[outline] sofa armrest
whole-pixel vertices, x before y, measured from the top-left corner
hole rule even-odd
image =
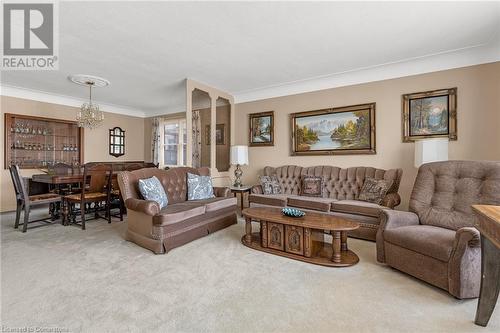
[[[376,238],[377,261],[383,263],[385,262],[385,252],[384,235],[384,231],[388,229],[392,229],[405,226],[415,225],[419,225],[419,218],[415,213],[409,212],[386,209],[382,209],[380,216],[380,225],[377,231]]]
[[[263,194],[263,190],[261,185],[253,185],[251,189],[251,193],[254,194]]]
[[[454,296],[461,299],[478,297],[481,278],[481,263],[480,234],[478,230],[472,227],[463,227],[456,231],[453,247],[448,265],[448,274],[449,292]]]
[[[393,209],[400,204],[401,200],[400,195],[397,193],[388,193],[383,199],[381,205]]]
[[[230,197],[231,195],[231,190],[227,187],[213,187],[213,191],[215,196],[218,197]]]
[[[150,216],[154,216],[158,214],[160,212],[160,208],[159,204],[155,201],[151,200],[144,200],[132,198],[128,198],[125,202],[125,204],[126,208],[132,210],[140,212]]]
[[[380,225],[379,229],[391,229],[404,226],[417,225],[419,224],[419,219],[417,214],[411,212],[383,209],[380,216],[381,220],[380,221]]]
[[[480,234],[478,230],[476,228],[472,227],[464,227],[457,230],[454,243],[454,248],[456,248],[463,244],[464,245],[466,245],[470,247],[480,247]]]

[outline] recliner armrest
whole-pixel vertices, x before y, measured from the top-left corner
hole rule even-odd
[[[417,214],[411,212],[383,209],[381,213],[380,229],[391,229],[404,226],[417,225],[419,224],[419,219]]]
[[[470,247],[480,247],[480,233],[476,228],[472,227],[462,227],[456,231],[456,234],[454,244],[454,248],[455,248],[461,244],[466,244]]]
[[[254,194],[263,194],[263,190],[261,185],[253,185],[251,189],[251,193]]]
[[[126,208],[132,210],[137,211],[143,213],[147,215],[153,216],[157,215],[160,211],[160,207],[158,203],[156,201],[150,200],[144,200],[132,198],[128,198],[125,202],[125,204]]]
[[[213,187],[213,191],[215,196],[218,197],[230,197],[231,195],[231,190],[227,187]]]
[[[388,209],[383,209],[380,214],[380,225],[377,231],[376,237],[377,257],[377,262],[385,263],[385,248],[384,231],[388,229],[392,229],[405,226],[419,225],[419,217],[415,213]]]

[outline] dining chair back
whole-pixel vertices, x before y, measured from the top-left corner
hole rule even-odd
[[[20,173],[18,165],[13,165],[8,168],[12,179],[16,195],[16,213],[15,228],[18,228],[20,219],[21,212],[24,211],[23,233],[27,231],[27,227],[29,223],[38,222],[47,222],[48,218],[43,218],[31,221],[29,221],[30,210],[32,206],[45,205],[49,205],[49,211],[51,220],[54,221],[56,216],[57,205],[61,202],[61,198],[59,195],[52,193],[47,193],[30,196],[25,183]]]

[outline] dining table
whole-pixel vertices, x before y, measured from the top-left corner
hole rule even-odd
[[[31,176],[31,181],[36,182],[53,185],[56,191],[60,194],[62,185],[78,184],[82,184],[84,181],[84,175],[83,171],[74,171],[71,173],[67,173],[51,174],[49,173],[35,174]],[[68,221],[69,209],[68,204],[62,199],[61,215],[62,219],[62,225],[68,225]],[[112,176],[113,180],[116,180],[117,174],[121,171],[113,171]]]

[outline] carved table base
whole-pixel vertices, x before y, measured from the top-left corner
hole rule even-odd
[[[261,226],[260,231],[256,233],[252,232],[252,220],[246,217],[246,233],[241,240],[244,245],[253,249],[285,257],[310,263],[320,265],[331,267],[342,267],[351,266],[359,262],[359,257],[352,251],[347,249],[347,231],[332,231],[333,238],[332,243],[324,242],[324,231],[322,230],[290,225],[285,225],[274,222],[260,221]]]

